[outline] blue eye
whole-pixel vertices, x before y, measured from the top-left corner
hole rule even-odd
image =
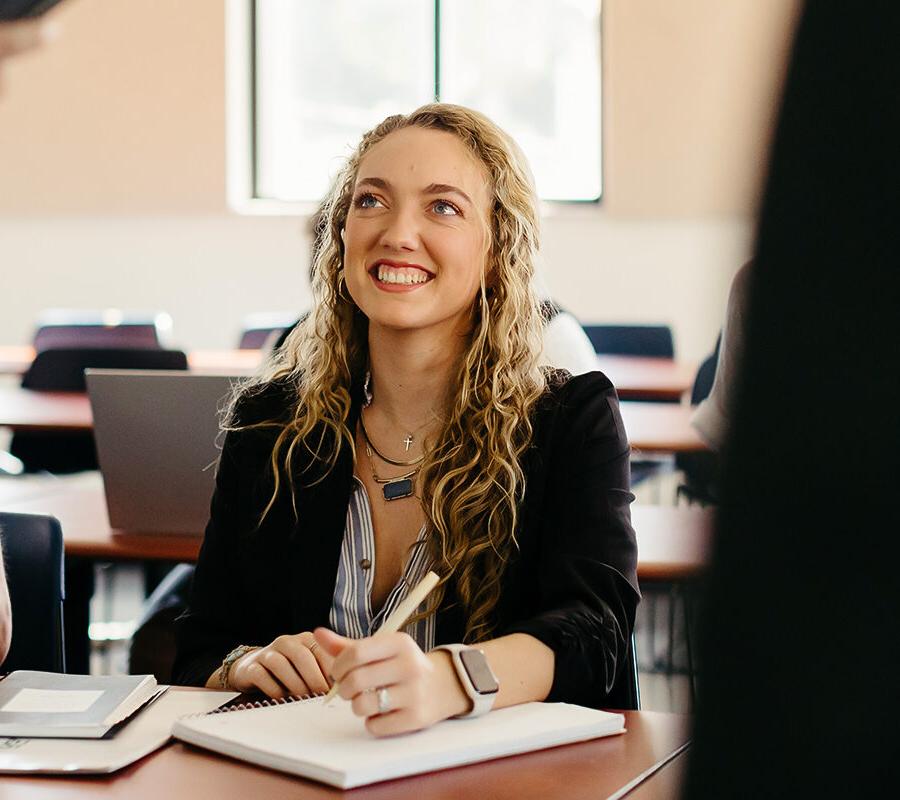
[[[374,195],[370,193],[364,193],[356,198],[356,206],[360,208],[369,209],[378,207],[380,203]]]
[[[438,215],[447,216],[456,215],[460,213],[458,208],[448,201],[439,200],[434,203],[432,208]]]

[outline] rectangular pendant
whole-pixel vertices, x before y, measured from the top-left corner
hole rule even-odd
[[[403,480],[392,481],[383,485],[383,493],[385,500],[389,500],[401,499],[413,495],[413,483],[412,479],[401,479]]]

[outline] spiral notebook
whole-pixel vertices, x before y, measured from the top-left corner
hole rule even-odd
[[[312,779],[345,789],[400,777],[452,767],[624,732],[624,716],[562,703],[529,703],[498,710],[477,718],[447,720],[417,733],[379,739],[366,732],[363,720],[353,714],[349,703],[342,700],[325,705],[319,696],[289,702],[261,703],[248,706],[234,706],[212,713],[181,718],[172,730],[176,738],[241,760]]]

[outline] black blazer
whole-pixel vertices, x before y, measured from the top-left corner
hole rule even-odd
[[[555,673],[549,700],[602,706],[623,666],[638,602],[636,541],[630,523],[629,450],[614,389],[606,376],[596,372],[572,378],[566,372],[555,372],[534,414],[533,445],[525,456],[526,486],[517,534],[519,547],[505,570],[501,597],[495,612],[495,635],[524,632],[547,644],[555,652]],[[299,448],[294,457],[297,521],[288,491],[282,491],[261,525],[258,520],[272,492],[271,456],[275,428],[229,432],[224,442],[208,524],[195,575],[189,607],[177,623],[177,654],[173,679],[180,684],[203,685],[229,651],[240,644],[266,645],[279,635],[327,627],[352,483],[353,465],[350,448],[342,445],[336,466],[323,477],[324,468]],[[288,412],[291,390],[283,384],[269,384],[240,402],[237,415],[242,424],[275,418]],[[451,586],[437,616],[436,644],[462,641],[465,621]],[[358,394],[347,422],[353,430],[360,408]]]

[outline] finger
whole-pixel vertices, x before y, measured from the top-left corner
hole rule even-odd
[[[319,643],[312,632],[305,632],[299,635],[300,639],[313,655],[317,662],[322,675],[330,688],[332,682],[330,678],[334,657],[327,652]]]
[[[349,642],[337,656],[333,665],[332,674],[335,679],[339,681],[352,670],[364,664],[385,660],[396,656],[407,646],[405,634],[397,634],[375,636],[357,640],[346,640]]]
[[[403,685],[384,686],[372,687],[356,695],[351,702],[351,708],[356,716],[367,718],[373,716],[392,713],[407,708],[411,703],[412,693]],[[379,703],[379,692],[382,688],[386,691],[388,703],[386,711],[382,712]]]
[[[399,659],[393,658],[383,661],[371,663],[356,668],[345,674],[340,681],[339,692],[340,696],[345,699],[353,699],[362,693],[366,693],[374,687],[389,686],[400,684],[409,679],[411,670]]]
[[[246,676],[247,680],[251,686],[256,688],[271,698],[283,698],[286,694],[286,690],[281,684],[277,682],[265,667],[258,661],[255,661],[246,667]]]
[[[283,655],[289,662],[293,671],[301,678],[305,685],[307,693],[315,693],[326,692],[330,686],[315,656],[303,642],[295,638],[276,642],[276,651]]]
[[[365,724],[368,731],[375,736],[382,737],[402,734],[427,728],[430,723],[413,708],[405,708],[400,710],[381,715],[367,717]]]
[[[287,694],[300,696],[309,694],[310,688],[303,675],[295,667],[294,663],[282,653],[273,648],[260,655],[257,663],[261,664],[276,681],[283,687]]]
[[[331,677],[335,658],[332,656],[320,646],[310,649],[318,663],[319,667],[324,678],[328,684],[329,689],[333,681]]]

